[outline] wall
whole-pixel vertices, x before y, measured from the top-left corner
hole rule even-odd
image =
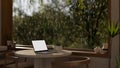
[[[105,58],[101,58],[93,57],[89,57],[91,58],[90,67],[91,68],[109,68],[109,61],[108,63],[109,59]]]
[[[110,62],[111,68],[116,68],[116,59],[119,55],[119,35],[115,37],[112,39],[112,45],[111,49],[112,47],[111,52],[111,64]],[[119,14],[120,16],[119,11],[119,6],[120,8],[119,4],[119,0],[111,0],[111,21],[113,21],[118,22],[119,20]]]
[[[0,45],[1,43],[1,10],[0,12]],[[0,1],[0,11],[1,9],[1,0]]]
[[[2,15],[1,13],[2,17],[1,19],[2,19],[1,23],[2,21],[1,28],[2,26],[1,32],[2,30],[1,37],[1,43],[4,45],[6,45],[6,41],[9,39],[10,40],[12,40],[12,32],[13,34],[12,29],[13,28],[12,25],[13,25],[12,20],[12,8],[11,10],[12,6],[12,0],[0,0],[1,2],[1,9]],[[7,24],[7,25],[6,26],[6,24]],[[3,28],[3,26],[4,26],[4,27]]]
[[[115,36],[112,40],[111,46],[112,44],[111,51],[111,59],[105,58],[89,57],[91,58],[90,68],[116,68],[116,57],[120,55],[119,54],[120,49],[119,51],[120,46],[119,48],[120,44],[120,39],[118,34],[117,36]],[[114,22],[120,21],[120,10],[119,12],[120,8],[119,4],[120,4],[119,0],[111,0],[111,21],[116,21]],[[110,60],[110,64],[109,62]],[[83,68],[82,66],[81,68]]]
[[[111,51],[111,55],[110,64],[109,63],[109,59],[105,58],[101,58],[91,57],[91,59],[90,68],[112,68],[116,68],[116,59],[118,55],[119,57],[119,53],[120,49],[119,51],[120,46],[119,48],[120,44],[120,39],[118,34],[117,37],[116,35],[113,39],[112,37],[112,41],[111,46],[112,44]],[[119,0],[111,0],[111,21],[116,21],[114,22],[120,21],[120,10],[119,12],[120,8],[119,4],[120,4]],[[108,66],[110,65],[110,67]]]

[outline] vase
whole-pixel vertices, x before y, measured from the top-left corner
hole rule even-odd
[[[59,52],[62,51],[62,46],[55,46],[54,49]]]

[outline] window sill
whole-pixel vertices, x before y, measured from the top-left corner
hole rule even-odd
[[[72,55],[77,56],[82,56],[95,57],[105,58],[109,58],[110,57],[109,54],[108,50],[104,50],[103,54],[97,53],[96,53],[92,50],[80,50],[70,49],[66,49],[65,47],[65,50],[69,50],[72,51]]]
[[[82,56],[95,57],[105,58],[109,58],[110,56],[108,55],[110,55],[108,51],[109,50],[104,50],[104,53],[103,54],[97,53],[96,53],[92,50],[87,50],[75,49],[71,49],[65,48],[63,49],[68,50],[72,52],[72,55],[77,56]],[[16,45],[16,50],[20,50],[33,49],[31,47],[17,46]]]
[[[19,50],[29,50],[34,48],[28,47],[17,47],[14,49]]]

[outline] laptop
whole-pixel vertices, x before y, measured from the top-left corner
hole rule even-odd
[[[46,44],[45,40],[32,40],[32,42],[33,48],[35,53],[50,53],[57,52],[53,49],[51,50],[50,48],[49,50]]]

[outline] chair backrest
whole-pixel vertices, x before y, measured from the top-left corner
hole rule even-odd
[[[56,61],[52,63],[53,68],[74,68],[80,66],[81,64],[85,64],[87,68],[89,68],[88,63],[89,65],[90,59],[89,57],[85,57],[75,56],[71,56],[73,57],[68,57],[68,60],[62,61]]]
[[[7,46],[0,46],[0,51],[6,51],[8,49]]]

